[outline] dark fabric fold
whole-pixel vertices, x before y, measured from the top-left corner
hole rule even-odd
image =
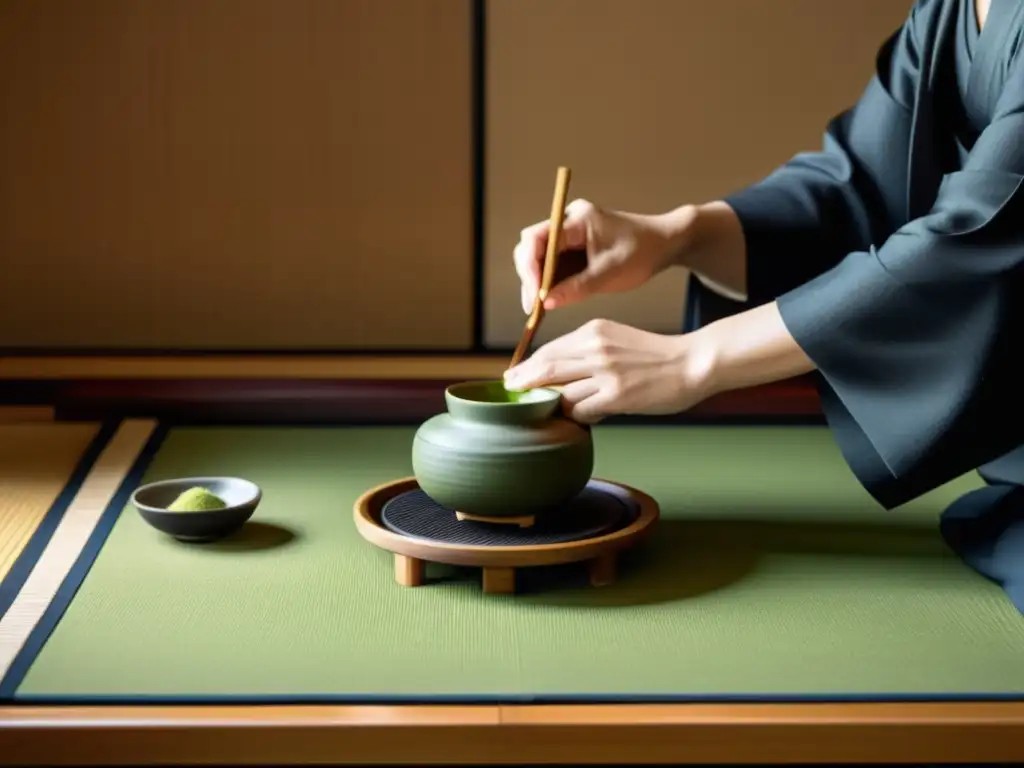
[[[846,461],[865,488],[884,506],[891,509],[976,469],[992,487],[964,497],[943,517],[943,532],[967,561],[1020,597],[1021,574],[1010,567],[1014,556],[1024,565],[1019,519],[1023,518],[1020,487],[1024,482],[1024,367],[1020,366],[1024,317],[1024,70],[1018,51],[1024,36],[1024,2],[995,0],[981,35],[963,25],[975,22],[971,0],[917,0],[904,26],[881,47],[874,76],[856,105],[830,122],[820,151],[799,154],[765,179],[726,198],[738,216],[747,240],[747,302],[705,301],[709,289],[692,280],[690,328],[758,304],[776,301],[788,330],[815,363],[825,416]],[[698,316],[705,306],[718,316]]]
[[[970,566],[985,577],[1002,586],[1008,597],[1019,611],[1024,615],[1024,487],[1016,484],[994,484],[966,494],[951,505],[941,517],[940,529],[947,544]]]

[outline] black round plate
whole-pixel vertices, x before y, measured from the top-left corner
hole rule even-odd
[[[513,524],[481,522],[470,520],[458,521],[454,511],[435,503],[423,490],[417,489],[400,494],[384,503],[380,520],[385,528],[408,537],[450,544],[499,547],[532,546],[576,542],[598,537],[628,525],[635,515],[630,501],[591,484],[561,512],[548,514],[536,521],[535,525],[525,529]]]

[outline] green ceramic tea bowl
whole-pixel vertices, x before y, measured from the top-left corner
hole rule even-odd
[[[591,430],[563,416],[559,391],[545,388],[510,393],[501,381],[472,381],[450,386],[445,393],[447,410],[423,423],[415,435],[412,450],[413,471],[421,489],[436,502],[449,509],[472,515],[491,517],[521,517],[556,512],[581,492],[591,477],[595,460]]]

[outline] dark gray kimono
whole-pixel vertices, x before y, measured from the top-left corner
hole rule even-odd
[[[824,411],[843,454],[859,480],[881,504],[891,509],[977,467],[990,486],[949,509],[942,524],[948,540],[979,570],[1011,587],[1003,565],[987,562],[1014,537],[1018,542],[1017,607],[1024,608],[1024,360],[1024,185],[1024,54],[1018,55],[1024,31],[1024,1],[994,0],[983,30],[978,31],[972,0],[917,0],[905,25],[880,48],[875,75],[857,105],[829,124],[821,151],[799,155],[762,181],[726,199],[741,219],[748,247],[748,301],[743,305],[723,299],[692,279],[688,323],[692,327],[744,308],[776,299],[786,326],[816,365]]]

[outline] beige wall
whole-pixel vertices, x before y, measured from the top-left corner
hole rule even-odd
[[[464,347],[472,341],[472,166],[470,108],[470,0],[0,0],[0,344],[171,347]]]
[[[467,347],[472,330],[472,223],[470,0],[0,0],[0,346],[225,347]],[[637,210],[656,210],[721,194],[757,177],[798,149],[817,146],[823,122],[855,97],[870,74],[873,51],[905,14],[910,0],[488,0],[486,336],[494,344],[513,344],[523,324],[510,254],[520,227],[548,214],[555,166],[568,163],[574,169],[573,195]],[[683,276],[671,275],[640,293],[549,316],[546,337],[598,314],[660,330],[679,326]]]
[[[570,165],[574,174],[570,197],[586,197],[605,206],[652,212],[715,198],[756,179],[799,150],[818,148],[825,121],[857,98],[871,75],[876,48],[905,19],[911,0],[529,0],[489,0],[486,300],[486,338],[490,344],[514,344],[524,323],[511,254],[521,228],[548,215],[556,165]],[[608,297],[548,315],[539,338],[564,333],[590,317],[604,316],[656,331],[678,331],[682,315],[686,275],[676,270],[633,295]]]

